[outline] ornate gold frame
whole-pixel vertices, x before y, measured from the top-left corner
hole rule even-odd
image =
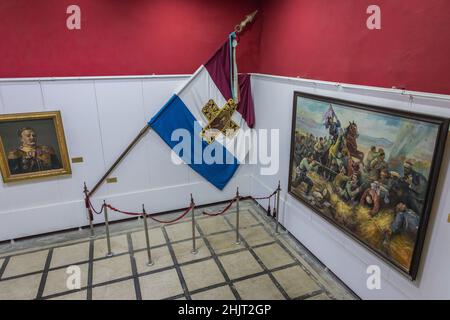
[[[37,172],[11,175],[8,164],[7,155],[3,145],[2,139],[0,135],[0,169],[4,183],[33,179],[55,176],[71,174],[71,169],[65,137],[61,115],[60,111],[50,111],[48,112],[22,113],[16,114],[10,114],[0,115],[0,123],[5,122],[32,120],[39,120],[52,119],[54,125],[60,152],[62,168]]]

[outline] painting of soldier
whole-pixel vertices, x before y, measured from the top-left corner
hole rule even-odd
[[[312,95],[295,93],[294,98],[289,187],[289,193],[306,204],[320,215],[346,232],[401,271],[415,279],[427,222],[430,212],[448,127],[448,120],[435,117],[407,113]]]
[[[0,166],[4,182],[9,182],[34,178],[53,176],[57,175],[70,173],[70,167],[60,112],[43,112],[44,113],[9,114],[0,116]]]

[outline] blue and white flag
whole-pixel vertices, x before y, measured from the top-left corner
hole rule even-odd
[[[244,162],[250,147],[248,136],[249,128],[253,127],[255,117],[250,85],[250,75],[238,75],[235,57],[235,49],[237,45],[236,35],[232,33],[227,41],[208,61],[197,70],[187,84],[176,93],[172,97],[148,123],[148,124],[185,163],[219,189],[223,189],[235,173],[240,163]]]

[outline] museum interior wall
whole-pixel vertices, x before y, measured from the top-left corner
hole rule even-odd
[[[0,241],[87,225],[82,194],[83,181],[92,186],[146,122],[188,78],[191,73],[210,56],[233,26],[247,13],[259,8],[260,17],[242,39],[238,52],[240,72],[251,72],[257,129],[280,128],[280,172],[273,176],[260,176],[259,166],[242,166],[226,189],[220,193],[189,168],[171,164],[169,149],[155,133],[148,133],[114,173],[119,183],[104,184],[93,200],[97,206],[104,198],[122,209],[139,210],[141,202],[155,212],[181,208],[187,206],[189,193],[193,192],[198,205],[229,199],[239,185],[241,194],[266,195],[281,180],[283,192],[281,218],[284,226],[354,291],[363,298],[449,298],[450,280],[448,246],[450,238],[447,216],[450,211],[449,142],[447,146],[417,280],[412,282],[296,200],[287,194],[293,91],[313,93],[397,109],[450,117],[450,85],[445,70],[449,70],[446,11],[441,8],[450,5],[446,0],[423,1],[411,0],[406,7],[387,0],[377,1],[384,9],[382,31],[369,31],[365,26],[367,1],[305,1],[301,0],[227,1],[106,1],[76,1],[83,9],[83,27],[78,34],[59,27],[66,21],[60,14],[71,2],[49,0],[45,11],[38,8],[37,2],[16,0],[1,2],[0,32],[2,39],[0,78],[36,77],[33,79],[1,79],[0,84],[0,113],[61,110],[70,157],[83,157],[84,163],[72,164],[72,176],[0,185]],[[394,90],[382,91],[364,87],[345,88],[337,83],[350,83],[389,88],[393,87],[444,94],[438,97],[410,96]],[[382,290],[368,290],[366,267],[372,264],[382,266]],[[47,77],[122,76],[152,74],[157,76],[107,78],[36,78]],[[313,82],[325,79],[336,83]],[[287,76],[292,78],[278,78],[271,75]]]
[[[450,258],[446,253],[450,242],[449,224],[447,222],[447,217],[450,210],[450,200],[447,195],[450,191],[450,169],[448,165],[450,145],[448,140],[430,221],[428,227],[427,237],[422,255],[421,266],[417,280],[412,282],[341,231],[287,193],[288,182],[293,92],[298,91],[338,98],[396,109],[450,117],[450,98],[445,100],[416,97],[411,101],[410,96],[395,92],[378,92],[368,88],[345,88],[332,83],[327,84],[293,78],[280,79],[265,75],[253,75],[253,86],[256,109],[256,122],[259,128],[280,128],[280,141],[287,141],[280,144],[280,170],[276,176],[260,176],[258,168],[254,168],[252,191],[258,194],[264,194],[270,191],[277,181],[281,180],[283,190],[281,199],[282,205],[281,218],[282,224],[331,270],[362,298],[367,299],[410,299],[449,298],[450,273],[448,269]],[[366,286],[367,270],[368,265],[377,265],[381,267],[382,283],[382,290],[368,290]],[[261,201],[261,205],[267,207],[267,202]]]
[[[91,80],[68,80],[0,82],[1,103],[0,113],[12,113],[61,110],[70,158],[83,157],[84,163],[72,163],[72,175],[4,184],[0,184],[1,207],[0,212],[0,241],[87,225],[87,220],[83,197],[83,182],[92,187],[111,165],[146,123],[171,96],[174,91],[187,80],[186,75],[166,78]],[[185,165],[172,164],[170,150],[156,134],[150,131],[124,160],[110,177],[117,177],[117,183],[103,185],[95,195],[92,202],[98,207],[103,199],[124,210],[141,211],[141,204],[145,202],[148,212],[159,212],[187,207],[190,201],[189,194],[193,193],[197,204],[204,204],[230,199],[235,193],[238,184],[243,195],[249,194],[249,180],[246,173],[247,168],[242,166],[223,192],[218,192],[196,173]],[[128,217],[111,212],[111,220]],[[95,216],[95,222],[103,222],[102,216]]]
[[[172,74],[190,74],[206,61],[219,46],[225,37],[243,17],[260,7],[260,0],[233,1],[213,0],[153,0],[149,1],[133,0],[101,0],[97,1],[83,0],[72,1],[66,0],[49,0],[37,1],[15,0],[1,0],[0,5],[0,33],[2,41],[0,77],[89,76]],[[262,20],[257,20],[242,37],[242,41],[238,53],[240,72],[252,72],[257,69],[259,44],[259,37]],[[73,31],[66,28],[66,8],[75,3],[81,8],[81,29]]]
[[[450,82],[444,70],[450,70],[448,55],[450,48],[448,38],[448,13],[450,9],[450,2],[445,0],[422,1],[418,0],[401,1],[379,0],[375,2],[368,0],[355,1],[349,0],[332,1],[286,0],[281,1],[267,0],[262,2],[261,12],[264,16],[261,37],[259,73],[279,75],[376,86],[390,88],[394,86],[411,90],[449,94],[450,90]],[[381,30],[369,30],[366,26],[368,5],[377,4],[381,10]]]

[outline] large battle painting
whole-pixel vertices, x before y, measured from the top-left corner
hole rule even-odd
[[[433,117],[395,112],[376,107],[371,107],[303,94],[295,93],[291,153],[289,192],[327,219],[334,223],[411,277],[415,279],[427,221],[430,209],[449,121]]]

